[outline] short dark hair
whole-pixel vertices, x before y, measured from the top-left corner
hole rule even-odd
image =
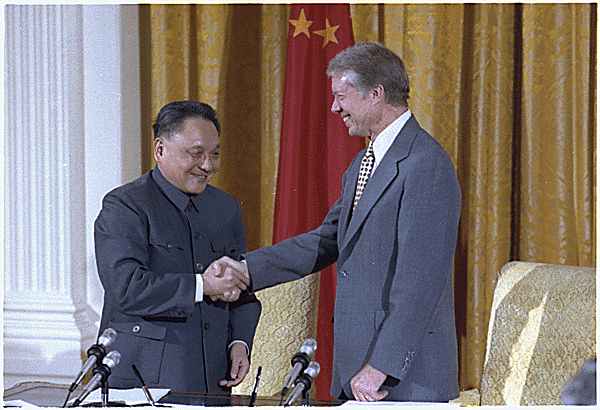
[[[348,73],[349,83],[361,93],[367,92],[379,85],[384,87],[387,103],[391,105],[408,107],[409,89],[409,78],[401,58],[388,48],[378,43],[372,42],[365,42],[351,46],[339,53],[330,61],[326,75],[340,77]]]
[[[178,101],[169,103],[162,108],[158,114],[155,123],[153,124],[154,140],[160,137],[165,138],[169,138],[176,133],[182,130],[185,120],[189,118],[202,118],[213,123],[219,136],[221,129],[215,110],[209,105],[205,103],[193,101]]]

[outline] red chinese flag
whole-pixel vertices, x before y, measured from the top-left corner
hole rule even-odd
[[[321,224],[329,209],[340,196],[342,176],[357,152],[365,147],[365,139],[350,136],[341,118],[330,111],[333,101],[331,83],[326,74],[327,65],[336,54],[354,43],[349,4],[293,4],[290,13],[279,163],[275,202],[273,243],[313,230]],[[315,380],[318,400],[329,399],[332,370],[333,342],[333,319],[336,279],[335,270],[331,267],[321,272],[317,332],[317,348],[314,360],[321,365],[320,375]]]

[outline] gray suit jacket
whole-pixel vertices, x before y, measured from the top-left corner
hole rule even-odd
[[[228,344],[234,340],[243,340],[251,347],[261,308],[259,300],[245,292],[237,303],[212,302],[209,297],[200,303],[195,303],[196,273],[201,273],[213,261],[225,255],[235,258],[246,251],[246,238],[239,205],[233,197],[209,185],[204,192],[191,198],[170,184],[156,168],[136,180],[112,191],[105,196],[102,209],[95,223],[95,246],[98,271],[105,293],[100,333],[110,326],[118,332],[116,341],[109,350],[118,350],[122,356],[121,362],[113,371],[109,379],[110,387],[125,388],[141,387],[130,365],[135,364],[148,386],[167,388],[177,391],[208,392],[224,392],[217,383],[228,376]]]
[[[453,163],[441,145],[420,127],[415,118],[411,116],[372,175],[353,214],[351,208],[363,151],[357,155],[344,176],[341,196],[331,209],[320,227],[313,231],[245,255],[255,290],[294,280],[322,269],[337,261],[337,287],[334,320],[334,351],[331,396],[337,398],[343,389],[347,397],[352,397],[349,381],[367,363],[389,376],[383,388],[390,392],[385,400],[446,401],[458,397],[457,338],[455,327],[452,272],[461,200],[460,191]]]

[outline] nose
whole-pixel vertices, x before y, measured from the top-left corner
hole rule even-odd
[[[205,172],[209,172],[215,168],[215,163],[212,157],[209,153],[205,153],[202,159],[198,165],[200,169],[204,170]]]
[[[332,113],[337,114],[339,114],[342,110],[338,103],[337,98],[334,98],[331,108]]]

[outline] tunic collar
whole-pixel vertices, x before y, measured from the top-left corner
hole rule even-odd
[[[167,197],[180,211],[184,212],[190,203],[198,211],[199,207],[200,197],[203,194],[189,195],[183,192],[170,183],[162,174],[157,165],[152,171],[152,177],[161,190]]]

